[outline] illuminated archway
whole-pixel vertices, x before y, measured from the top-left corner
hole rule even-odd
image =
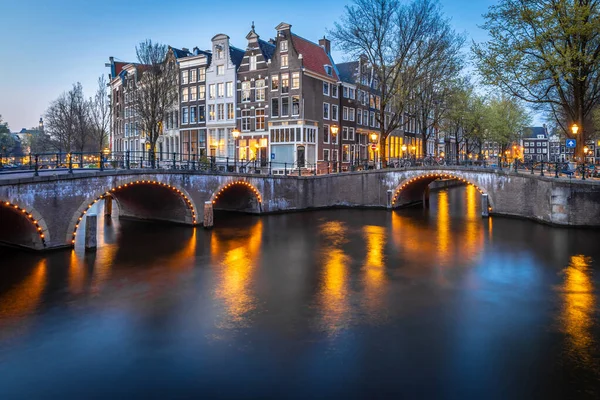
[[[211,197],[211,201],[215,210],[220,210],[235,211],[251,213],[260,213],[262,210],[262,196],[260,192],[255,186],[244,180],[236,180],[223,184]]]
[[[427,186],[432,182],[438,179],[448,179],[457,180],[467,185],[473,186],[481,194],[487,194],[486,190],[474,183],[460,176],[449,173],[441,172],[428,172],[417,176],[406,179],[395,188],[392,199],[392,207],[396,207],[398,206],[397,202],[402,192],[416,185]],[[488,198],[489,204],[488,212],[492,212],[492,200]]]
[[[67,233],[67,240],[70,245],[74,245],[78,229],[83,219],[91,208],[99,201],[105,199],[108,195],[118,201],[118,194],[129,188],[136,186],[148,186],[166,189],[177,195],[185,204],[191,216],[192,225],[197,225],[198,222],[197,217],[196,208],[193,201],[187,192],[169,184],[154,180],[136,180],[116,186],[98,195],[91,201],[84,202],[78,209]]]
[[[31,207],[24,207],[14,202],[6,201],[0,202],[0,216],[4,215],[8,220],[3,222],[4,227],[10,228],[8,240],[4,240],[3,236],[0,231],[0,241],[12,245],[41,250],[46,247],[46,243],[50,240],[48,228],[40,213]],[[26,240],[29,236],[37,239],[32,242]],[[18,221],[24,222],[19,231]]]

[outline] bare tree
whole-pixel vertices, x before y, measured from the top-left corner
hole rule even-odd
[[[98,78],[98,86],[95,96],[89,100],[91,122],[93,130],[92,131],[93,140],[99,152],[107,145],[110,120],[110,106],[108,94],[108,86],[104,74]]]
[[[46,129],[56,150],[63,152],[84,151],[89,142],[91,135],[91,129],[89,117],[89,104],[84,98],[82,85],[79,83],[74,84],[72,89],[62,94],[50,104],[45,116],[46,125]]]
[[[154,42],[148,39],[136,46],[136,52],[139,63],[138,67],[138,78],[134,98],[134,107],[150,146],[150,154],[152,165],[155,166],[156,143],[162,131],[162,122],[168,109],[176,102],[178,94],[177,87],[177,68],[173,61],[167,62],[167,56],[168,46]]]
[[[415,0],[407,4],[394,0],[354,0],[353,5],[345,7],[345,13],[330,34],[338,48],[351,57],[356,59],[362,55],[366,56],[373,69],[374,88],[381,97],[381,113],[376,116],[380,129],[381,163],[386,167],[386,140],[393,131],[403,126],[406,120],[403,115],[415,92],[415,87],[423,76],[423,64],[433,57],[434,45],[427,50],[428,42],[422,39],[431,36],[431,30],[437,30],[437,24],[443,23],[437,0]]]

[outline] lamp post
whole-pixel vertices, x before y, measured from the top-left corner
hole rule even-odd
[[[376,146],[378,139],[378,135],[375,133],[371,133],[370,136],[370,142],[372,143],[373,157],[374,164],[374,168],[376,168],[377,159],[376,156]]]
[[[238,147],[238,139],[241,132],[237,128],[233,128],[232,135],[234,139],[234,172],[237,172],[237,167]]]
[[[330,130],[332,137],[337,138],[338,146],[338,156],[336,161],[340,162],[339,163],[339,167],[338,172],[341,172],[341,138],[338,137],[339,129],[338,125],[337,124],[333,124],[332,126],[331,124]]]
[[[407,158],[406,157],[407,145],[405,144],[404,143],[401,147],[403,159]]]
[[[571,126],[571,131],[574,137],[575,136],[577,135],[579,130],[579,126],[575,123]],[[577,154],[575,149],[575,153],[573,157],[576,158]]]
[[[254,165],[255,170],[256,172],[257,165],[257,161],[259,154],[260,150],[260,146],[258,142],[256,142],[255,144],[255,148]]]

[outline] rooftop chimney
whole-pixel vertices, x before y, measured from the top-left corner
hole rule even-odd
[[[326,39],[325,36],[323,38],[319,40],[319,45],[324,48],[325,52],[329,55],[330,53],[330,40]]]

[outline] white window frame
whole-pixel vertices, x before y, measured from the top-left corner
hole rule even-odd
[[[330,120],[331,114],[331,108],[329,103],[323,103],[323,119],[328,120]],[[327,113],[327,115],[327,116],[324,115]],[[326,113],[326,109],[327,111]]]
[[[329,87],[329,83],[327,82],[323,82],[323,95],[328,96],[329,96],[330,91]]]

